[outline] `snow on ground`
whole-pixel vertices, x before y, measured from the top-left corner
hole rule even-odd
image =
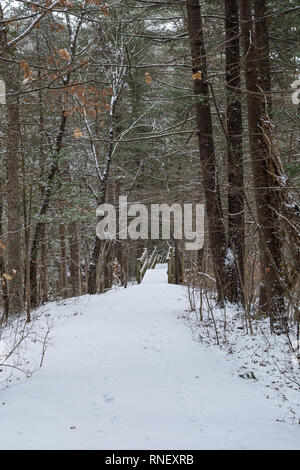
[[[224,353],[193,341],[191,331],[180,318],[188,307],[185,288],[168,284],[164,265],[155,270],[148,271],[142,284],[111,291],[104,295],[87,296],[57,304],[51,303],[37,313],[42,315],[33,322],[17,356],[8,359],[28,374],[33,368],[37,371],[28,379],[22,372],[11,369],[18,379],[12,378],[10,383],[0,391],[0,449],[300,449],[300,427],[277,421],[278,409],[272,401],[265,398],[263,392],[254,381],[245,380],[234,372]],[[42,368],[39,368],[44,343],[48,345]],[[8,373],[8,368],[1,367],[0,377]],[[7,341],[8,330],[2,335],[2,340]]]
[[[252,325],[253,335],[249,331],[249,325],[246,325],[246,321],[241,312],[231,306],[227,306],[226,315],[223,309],[219,309],[211,299],[211,308],[214,313],[214,319],[212,319],[205,299],[203,305],[203,319],[199,322],[199,313],[187,311],[183,317],[193,332],[194,340],[199,342],[204,347],[214,349],[218,348],[229,363],[232,373],[237,374],[245,380],[252,380],[262,391],[267,399],[278,406],[277,415],[277,421],[300,425],[300,364],[292,350],[296,351],[297,343],[295,339],[296,335],[291,328],[289,341],[285,335],[279,337],[270,333],[269,319],[261,320],[252,315]]]

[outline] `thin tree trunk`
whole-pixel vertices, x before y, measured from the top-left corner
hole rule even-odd
[[[104,286],[104,292],[110,289],[111,289],[113,280],[113,271],[112,267],[113,257],[113,244],[110,240],[106,242],[104,242],[103,265],[104,264],[103,268]]]
[[[72,296],[80,296],[80,249],[78,237],[78,228],[76,222],[72,222],[69,226],[69,239],[70,261],[70,270],[71,280]]]
[[[40,272],[39,281],[39,298],[42,304],[48,301],[47,269],[47,244],[46,240],[47,228],[45,223],[42,223],[40,231],[40,259],[39,274]],[[44,106],[42,87],[41,67],[39,67],[37,72],[38,76],[38,82],[40,88],[38,92],[39,100],[39,143],[40,159],[41,163],[40,168],[40,172],[41,180],[44,176],[44,167],[46,159],[44,148],[45,135],[44,132]],[[40,41],[39,28],[36,31],[36,41],[38,60],[40,66],[42,63],[42,59],[40,55]],[[44,189],[42,189],[41,197],[43,200],[44,193]]]
[[[41,230],[40,233],[40,244],[41,242],[40,251],[40,287],[39,291],[42,304],[48,301],[48,295],[47,272],[47,257],[46,228],[46,224],[42,224]]]
[[[22,150],[22,156],[21,160],[22,168],[22,192],[23,208],[24,228],[24,232],[25,266],[25,299],[27,319],[28,324],[31,320],[30,285],[30,204],[29,207],[29,213],[28,215],[26,192],[26,188],[27,184],[26,177],[25,156]]]
[[[111,100],[110,120],[109,141],[105,165],[105,167],[100,184],[100,196],[98,201],[97,201],[99,205],[104,204],[106,198],[106,194],[109,175],[114,146],[114,142],[115,126],[116,125],[115,118],[116,107],[117,101],[117,97],[113,96]],[[100,239],[96,235],[95,237],[94,246],[92,251],[91,260],[89,264],[88,271],[88,294],[95,294],[97,291],[97,268],[99,260],[101,249],[102,244]]]
[[[2,239],[0,241],[0,273],[1,281],[2,293],[4,308],[4,317],[6,321],[7,321],[9,314],[9,297],[7,281],[3,276],[5,272],[5,261],[4,257],[5,247],[2,242]],[[2,238],[3,231],[3,205],[2,196],[0,193],[0,235]],[[1,325],[1,320],[0,322],[0,327]]]
[[[124,272],[124,287],[127,288],[129,279],[129,271],[130,253],[129,244],[130,243],[126,242],[125,249],[125,253]]]
[[[95,237],[95,240],[93,250],[91,256],[91,260],[88,267],[88,293],[91,294],[95,294],[97,291],[97,267],[100,255],[101,249],[101,240],[97,237]]]
[[[120,181],[121,180],[117,179],[114,186],[114,204],[116,209],[117,225],[117,235],[115,245],[115,252],[116,258],[120,267],[120,281],[123,286],[124,276],[124,257],[123,252],[124,244],[121,238],[120,237],[119,212],[119,198],[121,195],[121,186]]]
[[[59,228],[60,251],[61,260],[60,265],[60,289],[62,293],[62,298],[66,298],[68,297],[67,292],[67,253],[66,248],[65,233],[65,229],[64,225],[60,225]]]
[[[59,167],[58,159],[63,145],[63,138],[65,133],[67,120],[67,114],[65,108],[62,111],[59,129],[56,139],[52,164],[48,176],[46,187],[39,214],[39,219],[35,228],[31,247],[30,268],[31,300],[31,304],[34,308],[38,303],[38,292],[37,271],[38,249],[41,241],[42,225],[43,223],[41,219],[47,212],[49,207],[53,189],[53,183]],[[71,60],[75,57],[77,46],[77,41],[83,18],[83,11],[81,16],[74,31],[71,31],[71,27],[69,28],[70,36],[70,46]],[[71,80],[72,68],[71,66],[64,80],[64,86],[68,86]]]
[[[41,219],[47,212],[49,207],[52,194],[54,178],[58,170],[58,159],[62,146],[63,137],[65,132],[67,117],[66,113],[62,111],[60,127],[56,140],[55,153],[51,168],[49,173],[42,203],[39,213],[39,219],[35,228],[35,229],[31,246],[30,267],[31,300],[32,307],[36,307],[38,304],[38,292],[37,271],[38,249],[41,238],[43,222]]]

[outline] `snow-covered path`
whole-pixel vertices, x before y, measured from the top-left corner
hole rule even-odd
[[[276,410],[251,383],[231,374],[225,358],[217,351],[213,353],[193,342],[191,332],[178,317],[186,307],[185,291],[180,287],[167,284],[165,266],[160,269],[148,271],[142,284],[96,296],[84,296],[76,303],[68,301],[65,306],[49,305],[49,314],[62,316],[51,335],[53,339],[47,351],[43,368],[30,378],[14,384],[0,394],[0,448],[7,449],[245,449],[300,449],[300,427],[276,422]]]

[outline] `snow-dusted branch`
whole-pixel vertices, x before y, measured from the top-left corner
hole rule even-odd
[[[143,113],[125,130],[119,135],[118,140],[115,144],[112,155],[114,155],[115,152],[120,142],[122,142],[124,136],[126,135],[132,130],[137,127],[140,120],[149,112],[153,109],[156,104],[155,102],[154,104],[147,109],[146,109],[144,113]]]
[[[47,8],[39,15],[36,18],[19,36],[8,42],[8,47],[12,47],[14,46],[27,36],[33,29],[48,13],[50,11],[58,5],[60,4],[59,0],[57,0]]]

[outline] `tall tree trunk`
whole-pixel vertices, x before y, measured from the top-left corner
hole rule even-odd
[[[264,96],[260,87],[258,79],[261,68],[259,51],[256,47],[251,9],[252,1],[246,0],[240,0],[243,47],[244,51],[244,62],[247,93],[248,119],[249,135],[253,176],[254,180],[257,216],[259,227],[261,254],[261,282],[264,288],[264,304],[259,305],[261,312],[270,317],[272,331],[278,334],[287,332],[287,316],[285,307],[283,287],[279,280],[281,263],[280,228],[278,212],[274,206],[276,198],[270,185],[270,156],[263,132],[263,124],[265,117]]]
[[[60,265],[60,289],[62,293],[63,298],[68,298],[67,291],[67,254],[65,236],[65,226],[60,224],[59,229],[60,251],[61,260]]]
[[[40,240],[41,244],[40,251],[40,289],[39,287],[40,296],[42,304],[48,301],[48,295],[47,272],[47,252],[46,233],[47,235],[46,227],[47,229],[46,224],[42,224],[40,234]]]
[[[112,241],[108,240],[110,241],[104,242],[103,257],[103,277],[104,285],[103,283],[104,292],[105,292],[110,289],[111,289],[113,281],[113,245]]]
[[[100,196],[98,200],[98,205],[104,204],[106,199],[106,195],[111,163],[113,154],[114,146],[114,139],[116,120],[116,114],[117,96],[112,96],[111,100],[110,119],[109,141],[108,146],[104,171],[100,183]],[[96,235],[93,248],[91,258],[88,269],[88,294],[95,294],[97,291],[97,268],[99,260],[102,244],[100,239]]]
[[[4,319],[7,320],[9,315],[9,297],[7,280],[2,276],[5,272],[5,261],[4,257],[5,247],[2,242],[2,239],[0,239],[0,272],[2,292],[3,302],[4,308]],[[0,195],[0,237],[2,237],[3,233],[3,226],[2,222],[3,218],[3,202],[1,192]],[[1,326],[3,319],[3,318],[0,318],[0,326]]]
[[[78,228],[76,222],[69,223],[69,236],[70,258],[70,269],[71,281],[72,295],[77,296],[81,295],[80,290],[80,247],[78,237]]]
[[[266,14],[266,0],[254,0],[255,24],[255,43],[257,50],[257,55],[258,77],[257,77],[259,89],[263,95],[261,97],[263,101],[262,105],[265,109],[265,113],[269,115],[271,114],[272,107],[271,86],[270,57],[269,56],[270,53]],[[260,297],[259,304],[263,305],[267,304],[268,288],[264,283],[261,283],[260,290]],[[263,263],[263,259],[261,259],[262,265]],[[263,254],[263,247],[261,251]]]
[[[39,289],[38,293],[40,302],[43,304],[48,301],[47,269],[47,242],[46,240],[47,228],[45,223],[42,223],[40,231],[40,244]],[[39,141],[40,163],[40,176],[42,180],[44,177],[46,157],[44,149],[45,136],[44,129],[44,104],[42,86],[42,78],[41,71],[42,67],[39,67],[37,72],[38,76],[39,89],[38,93],[39,101]],[[40,53],[41,49],[40,44],[40,39],[39,28],[36,31],[36,47],[39,65],[42,66],[42,58]],[[43,201],[44,192],[44,188],[42,188],[41,194],[41,198]]]
[[[264,95],[266,111],[266,114],[271,115],[272,105],[272,85],[271,81],[270,58],[269,33],[268,33],[266,0],[254,0],[255,22],[255,42],[259,59],[259,72],[258,83]]]
[[[49,172],[46,186],[39,214],[39,219],[35,228],[31,247],[30,270],[31,298],[31,305],[35,308],[38,304],[38,293],[37,270],[38,250],[43,231],[42,227],[43,223],[41,219],[47,212],[49,207],[53,189],[54,180],[59,168],[58,160],[63,144],[63,138],[65,133],[67,120],[67,113],[65,109],[62,109],[59,130],[56,139],[52,164]],[[70,23],[68,23],[68,27],[70,35],[70,64],[76,53],[77,45],[77,41],[83,18],[83,10],[81,16],[73,32]],[[64,82],[64,86],[67,87],[71,81],[72,71],[72,67],[69,67],[69,70],[63,80]],[[40,125],[43,124],[40,120]]]
[[[207,76],[207,72],[206,57],[199,0],[187,0],[187,14],[189,37],[191,46],[192,60],[192,67],[194,82],[194,93],[198,98],[196,104],[197,124],[200,158],[202,165],[203,185],[204,189],[210,246],[216,278],[217,291],[219,302],[223,302],[223,300],[228,298],[228,281],[225,263],[227,247],[227,242],[225,228],[222,211],[220,193],[218,181],[213,136],[212,120],[209,99],[209,86]]]
[[[123,252],[124,244],[121,238],[120,237],[119,212],[119,198],[121,195],[121,186],[120,181],[118,178],[115,182],[114,189],[114,204],[116,209],[117,225],[117,235],[115,245],[115,252],[116,258],[120,267],[120,280],[122,285],[123,285],[124,277],[124,259]]]
[[[35,229],[31,246],[30,267],[31,300],[32,307],[36,307],[38,304],[38,290],[37,273],[38,251],[39,244],[41,239],[43,222],[41,219],[47,212],[49,207],[53,188],[53,184],[55,176],[58,170],[58,158],[62,147],[63,137],[65,132],[67,116],[64,110],[62,113],[59,131],[56,140],[55,153],[53,159],[52,165],[49,173],[43,199],[39,213],[39,219],[35,228]]]
[[[22,229],[21,214],[21,198],[19,174],[20,153],[19,105],[17,81],[18,74],[14,63],[9,61],[10,52],[7,41],[7,31],[4,23],[0,30],[0,56],[3,58],[2,63],[3,76],[6,86],[6,109],[7,113],[6,134],[6,163],[7,181],[6,190],[8,226],[8,271],[13,277],[9,284],[9,291],[10,309],[11,313],[18,313],[22,311],[23,307],[23,273],[21,251],[21,233]],[[3,20],[3,12],[0,5],[0,20]]]
[[[229,294],[231,302],[237,302],[244,303],[244,205],[243,188],[244,184],[243,165],[242,138],[243,129],[242,120],[240,65],[239,23],[238,0],[225,0],[225,19],[226,41],[226,79],[227,101],[227,149],[228,171],[228,237],[229,247],[233,256],[228,260],[230,281]]]
[[[31,204],[29,204],[29,213],[28,215],[27,200],[27,193],[26,189],[27,185],[26,177],[25,156],[24,151],[22,151],[21,161],[22,173],[22,196],[23,208],[24,230],[24,239],[25,261],[25,294],[24,298],[26,306],[27,324],[31,321],[30,284],[30,212]]]
[[[96,236],[95,239],[93,250],[91,255],[91,259],[88,268],[88,293],[91,294],[95,294],[97,291],[97,267],[100,255],[102,244],[100,239]]]

